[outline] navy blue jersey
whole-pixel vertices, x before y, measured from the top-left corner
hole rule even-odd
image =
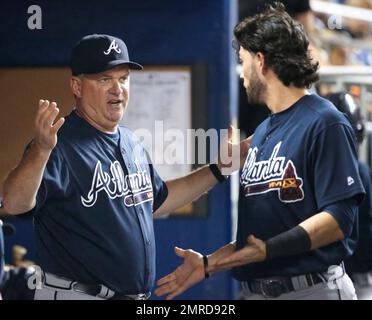
[[[167,187],[147,160],[143,149],[130,131],[121,126],[117,134],[106,134],[99,131],[72,112],[59,132],[57,145],[53,150],[44,172],[42,182],[38,191],[35,212],[35,226],[38,249],[38,262],[44,271],[84,283],[103,284],[121,294],[136,294],[150,291],[154,283],[155,275],[155,243],[153,225],[153,212],[163,203],[167,196]]]
[[[362,198],[364,191],[358,172],[354,133],[345,117],[328,101],[316,95],[306,95],[285,111],[271,115],[256,128],[246,161],[241,173],[237,241],[237,250],[245,246],[248,235],[252,234],[260,239],[265,240],[289,230],[310,217],[322,211],[326,206],[344,199],[355,197]],[[277,258],[272,260],[247,265],[234,269],[234,276],[240,280],[248,280],[254,278],[276,276],[292,276],[307,273],[327,270],[330,265],[337,264],[352,253],[355,247],[357,230],[354,226],[355,216],[337,215],[335,218],[345,235],[345,240],[311,251],[299,255]]]
[[[372,270],[372,252],[371,248],[372,240],[372,180],[370,168],[365,164],[359,161],[359,170],[361,179],[366,192],[366,194],[363,200],[359,206],[359,233],[358,242],[355,251],[351,257],[345,261],[345,266],[348,273],[359,272],[367,272]]]

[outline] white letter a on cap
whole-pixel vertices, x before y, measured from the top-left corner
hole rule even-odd
[[[113,40],[110,45],[108,49],[107,50],[107,51],[102,52],[106,55],[109,55],[112,49],[113,50],[117,52],[117,53],[121,53],[121,49],[120,49],[118,44]]]

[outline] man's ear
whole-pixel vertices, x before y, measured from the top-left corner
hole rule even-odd
[[[81,98],[82,94],[81,95],[82,82],[81,78],[74,76],[70,78],[70,86],[73,93],[77,98]]]
[[[267,67],[265,61],[265,57],[263,53],[261,52],[257,52],[256,54],[257,68],[262,72],[260,73],[265,74],[267,71]]]

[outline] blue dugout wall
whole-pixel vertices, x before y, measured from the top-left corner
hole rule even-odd
[[[9,1],[1,3],[0,18],[2,28],[0,28],[0,65],[4,67],[57,66],[67,66],[71,48],[82,36],[92,33],[107,33],[121,37],[126,41],[132,58],[144,65],[201,65],[205,67],[207,83],[207,126],[211,128],[226,128],[236,114],[237,98],[237,78],[235,72],[235,58],[231,46],[232,30],[237,18],[237,0],[189,0],[185,1],[163,0],[156,0],[56,1],[36,1]],[[174,254],[173,247],[192,248],[206,254],[231,241],[231,207],[229,182],[216,187],[208,196],[208,212],[205,218],[175,218],[155,220],[155,228],[157,247],[157,278],[169,273],[181,262]],[[206,280],[179,297],[183,299],[232,299],[236,297],[236,284],[228,273],[223,273]],[[30,250],[30,259],[34,253],[34,248],[29,239],[32,233],[26,225],[30,222],[12,220],[17,226],[17,235],[10,238],[6,244],[8,257],[10,245],[15,242],[26,245]],[[42,30],[29,30],[27,26],[28,15],[27,8],[34,4],[39,5],[42,10]]]

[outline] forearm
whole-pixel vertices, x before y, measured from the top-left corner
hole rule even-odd
[[[36,195],[41,183],[43,173],[50,154],[50,152],[42,151],[33,144],[32,144],[27,152],[22,159],[19,165],[11,171],[4,183],[4,197],[3,202],[5,211],[10,214],[14,214],[14,215],[26,212],[34,208],[36,201]]]
[[[333,216],[326,212],[321,212],[317,214],[300,223],[300,225],[308,234],[310,238],[311,242],[311,250],[316,249],[344,239],[344,235],[337,222]]]
[[[326,212],[321,212],[304,221],[297,226],[289,230],[271,238],[265,242],[266,256],[266,260],[268,260],[279,257],[295,255],[301,254],[311,250],[325,246],[337,241],[342,240],[344,236],[337,222],[332,215]]]
[[[224,250],[221,248],[221,255],[217,252],[211,255],[211,261],[210,265],[207,269],[208,272],[216,272],[248,264],[289,256],[298,255],[343,239],[344,235],[335,218],[330,214],[326,212],[321,212],[309,218],[290,230],[286,231],[266,240],[265,242],[251,235],[248,236],[246,246],[234,252],[236,246],[232,247],[233,243]]]
[[[220,248],[213,253],[207,256],[208,258],[208,265],[207,272],[211,274],[219,272],[224,271],[231,268],[228,265],[220,266],[217,265],[217,262],[227,257],[236,251],[236,241],[234,241]]]
[[[193,201],[216,185],[218,181],[214,176],[208,166],[204,166],[186,176],[172,180],[166,182],[168,190],[168,197],[162,205],[154,214],[158,216],[172,212],[177,209]]]

